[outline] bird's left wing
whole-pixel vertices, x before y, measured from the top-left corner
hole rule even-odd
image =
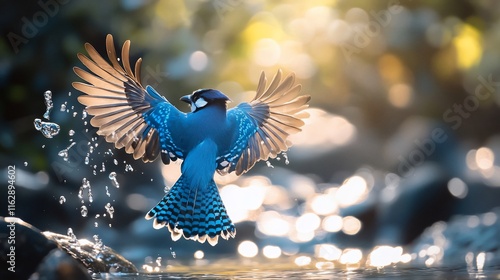
[[[219,160],[218,171],[222,173],[236,171],[237,175],[247,172],[257,161],[275,157],[280,153],[287,150],[291,145],[288,136],[301,131],[300,127],[304,125],[303,119],[309,115],[302,110],[307,109],[310,95],[299,95],[301,88],[301,84],[295,84],[295,77],[293,73],[281,80],[282,74],[280,69],[266,88],[267,79],[262,71],[254,99],[248,103],[242,103],[228,111],[228,118],[237,131],[234,143],[229,151]]]
[[[106,40],[107,55],[111,64],[107,61],[88,42],[84,46],[91,58],[79,53],[77,58],[91,71],[89,72],[74,66],[74,72],[89,84],[78,82],[72,84],[74,88],[86,94],[78,97],[78,101],[86,106],[86,111],[93,116],[90,122],[93,126],[99,128],[97,134],[104,136],[107,142],[114,143],[116,148],[125,148],[126,153],[133,154],[134,159],[142,158],[144,162],[154,161],[162,151],[162,160],[165,164],[169,163],[171,158],[175,159],[184,153],[177,148],[170,136],[169,129],[165,122],[169,120],[182,119],[183,114],[150,86],[144,88],[140,81],[140,69],[142,60],[138,59],[135,65],[135,72],[131,70],[129,58],[130,41],[126,41],[123,46],[121,56],[122,62],[120,66],[115,50],[112,35],[107,35]]]

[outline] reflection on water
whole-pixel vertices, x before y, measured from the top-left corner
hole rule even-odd
[[[227,259],[208,264],[197,261],[191,265],[179,265],[173,266],[167,265],[165,270],[152,269],[150,274],[143,272],[135,275],[94,275],[94,279],[107,279],[111,278],[128,279],[220,279],[334,279],[363,279],[367,278],[390,279],[498,279],[500,275],[500,267],[475,268],[459,267],[441,267],[437,268],[413,267],[407,265],[389,266],[381,268],[340,264],[317,259],[307,256],[296,257],[294,263],[289,263],[290,259],[269,261],[231,260]],[[351,251],[352,257],[357,257],[356,251]]]

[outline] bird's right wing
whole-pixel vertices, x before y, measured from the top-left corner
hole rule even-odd
[[[113,143],[117,149],[124,148],[126,152],[133,155],[134,159],[142,158],[144,162],[154,161],[161,152],[163,163],[168,164],[171,159],[181,158],[185,153],[178,148],[171,136],[167,122],[178,119],[182,119],[184,114],[160,95],[151,86],[144,88],[140,81],[140,70],[142,59],[137,60],[134,73],[131,68],[129,59],[130,41],[126,41],[123,46],[121,56],[122,62],[120,66],[115,50],[112,35],[107,35],[106,40],[107,55],[111,64],[107,61],[88,42],[84,46],[91,58],[79,53],[77,58],[90,70],[89,72],[74,66],[74,72],[81,78],[90,84],[78,82],[72,84],[74,88],[86,94],[79,96],[77,101],[86,106],[86,111],[93,116],[90,122],[93,126],[98,128],[97,134],[104,136],[107,142]]]
[[[287,150],[291,145],[288,139],[289,135],[301,131],[300,127],[304,125],[302,119],[308,117],[308,113],[303,111],[308,107],[310,95],[300,95],[301,85],[295,83],[295,77],[293,73],[281,80],[282,73],[280,69],[267,87],[267,78],[262,71],[254,99],[248,103],[242,103],[228,111],[228,118],[236,124],[237,135],[233,145],[224,157],[217,161],[224,162],[224,166],[219,163],[218,171],[222,173],[235,171],[237,175],[247,172],[257,161],[275,157],[280,153]]]

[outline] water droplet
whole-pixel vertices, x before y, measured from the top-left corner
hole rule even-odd
[[[50,113],[53,107],[52,96],[52,94],[50,90],[47,90],[44,94],[45,103],[46,107],[46,111],[43,116],[44,116],[45,119],[50,120]]]
[[[289,160],[288,156],[286,152],[283,152],[282,154],[285,159],[285,164],[288,165],[290,163]]]
[[[59,201],[60,204],[64,204],[66,202],[66,198],[64,196],[60,196]]]
[[[109,191],[108,186],[105,186],[106,194],[109,198],[110,196],[110,195]]]
[[[160,257],[157,257],[156,262],[157,265],[160,266],[161,266],[162,257],[158,256]]]
[[[113,218],[114,211],[114,207],[109,204],[111,203],[107,203],[105,206],[105,208],[111,219]]]
[[[68,161],[69,160],[68,156],[69,158],[69,153],[68,153],[71,148],[76,144],[76,142],[72,142],[67,148],[62,150],[58,152],[58,156],[63,157],[64,161]]]
[[[68,92],[68,96],[71,96],[71,92]]]
[[[172,250],[172,247],[170,247],[170,251],[173,258],[176,258],[176,252]]]
[[[69,130],[68,134],[70,135],[68,136],[74,136],[75,132],[74,130]]]
[[[82,181],[82,185],[81,185],[78,193],[78,197],[79,197],[82,203],[84,203],[84,198],[83,194],[86,189],[87,192],[87,196],[91,204],[93,201],[93,199],[90,182],[85,178],[83,178]]]
[[[86,156],[84,161],[85,165],[88,165],[90,160],[89,159],[88,153],[87,156]]]
[[[60,126],[58,124],[50,122],[44,122],[38,118],[34,120],[34,125],[36,130],[41,131],[43,135],[47,138],[52,138],[58,134],[60,130]]]
[[[81,208],[81,216],[83,217],[87,217],[88,211],[86,206],[84,205],[82,205]]]
[[[118,165],[118,162],[115,158],[113,161],[115,165]]]
[[[94,225],[97,229],[98,225],[98,222],[94,222]]]
[[[130,164],[126,164],[125,169],[126,172],[132,172],[134,170],[132,166]]]
[[[100,214],[96,214],[95,219],[96,217],[96,219],[100,217]]]
[[[171,188],[169,186],[165,186],[164,190],[165,194],[169,193],[169,192]]]
[[[84,109],[82,112],[82,120],[84,120],[87,116],[87,111]],[[86,125],[86,122],[85,123]]]
[[[61,103],[60,111],[64,112],[67,108],[67,102],[66,102],[62,104]]]
[[[105,172],[106,170],[104,162],[102,162],[102,166],[100,172]]]
[[[28,166],[28,162],[24,162],[24,165],[25,167]]]
[[[111,172],[109,175],[109,179],[110,179],[114,187],[115,186],[117,188],[119,188],[119,183],[117,181],[116,176],[116,172]]]
[[[270,161],[266,161],[266,163],[267,167],[274,168],[274,167],[271,163]]]
[[[72,116],[75,117],[76,117],[77,113],[78,112],[73,112]]]

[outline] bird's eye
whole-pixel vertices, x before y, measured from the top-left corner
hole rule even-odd
[[[208,102],[203,98],[201,97],[197,99],[194,104],[196,108],[202,108],[208,104]]]

